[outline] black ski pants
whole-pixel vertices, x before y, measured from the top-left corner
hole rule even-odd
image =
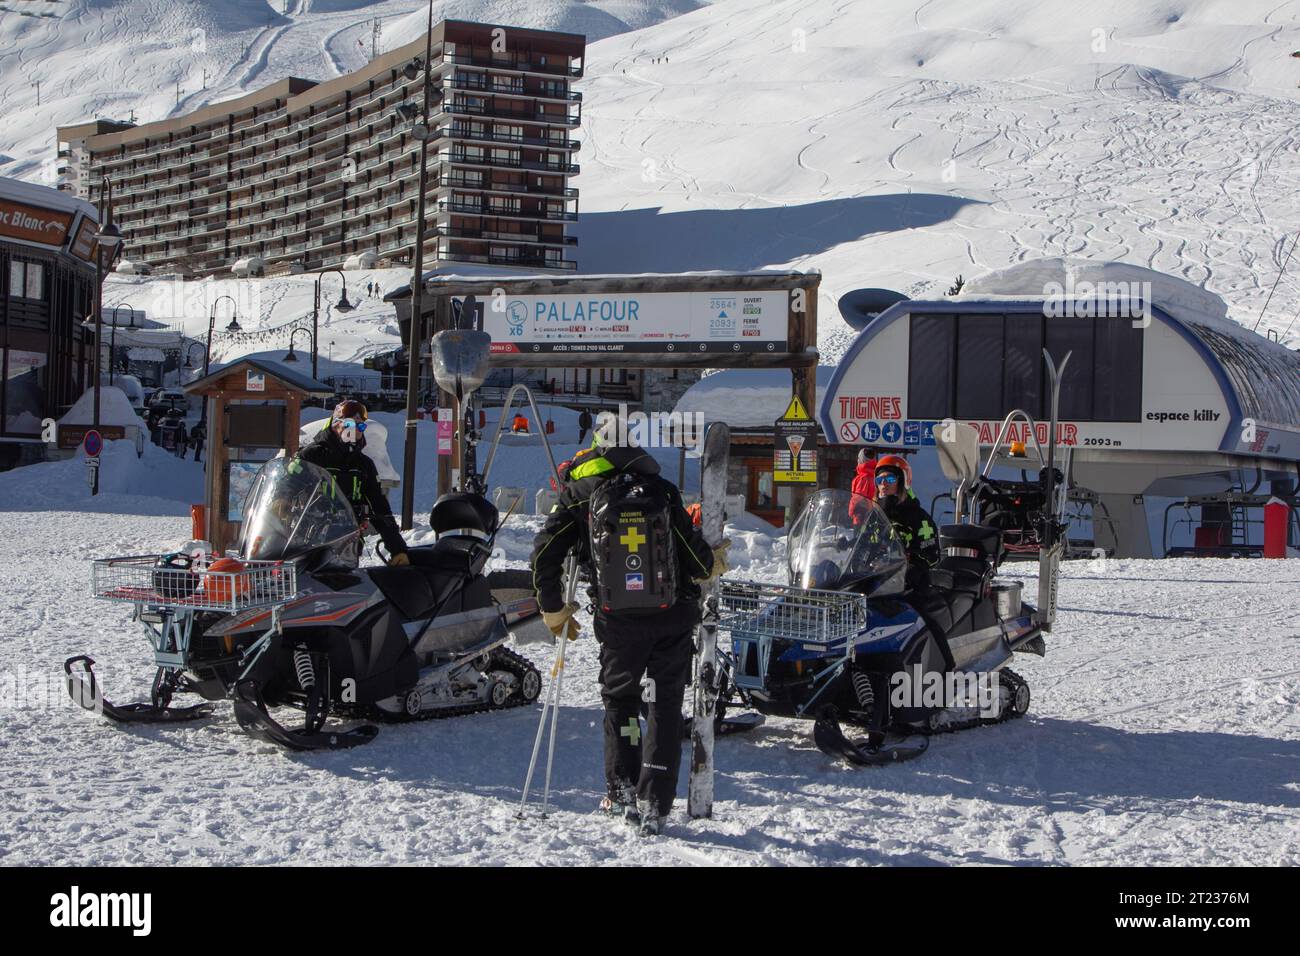
[[[600,686],[605,709],[604,728],[604,753],[607,784],[612,795],[628,784],[635,786],[638,800],[653,800],[660,815],[668,815],[675,798],[682,756],[683,721],[682,706],[694,649],[694,628],[666,631],[650,618],[636,631],[622,624],[612,627],[598,615],[595,621],[595,633],[600,645]],[[644,694],[648,721],[643,735],[639,720]]]

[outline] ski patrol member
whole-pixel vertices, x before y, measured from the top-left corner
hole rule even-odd
[[[607,789],[601,808],[637,824],[643,834],[658,833],[674,801],[680,770],[683,730],[682,703],[692,661],[695,628],[700,619],[700,583],[725,573],[727,541],[712,550],[687,515],[678,489],[661,476],[655,458],[626,439],[627,432],[612,415],[603,417],[593,436],[593,452],[576,457],[562,473],[559,498],[536,539],[531,560],[534,584],[546,624],[558,638],[577,639],[576,603],[564,604],[562,575],[565,557],[572,549],[590,573],[595,635],[600,647],[600,686],[604,708],[604,755]],[[637,589],[623,594],[630,601],[655,589],[654,564],[675,565],[672,605],[652,610],[605,607],[613,582]],[[659,513],[638,514],[628,498],[619,499],[614,519],[623,533],[602,537],[599,553],[593,554],[593,521],[602,522],[623,487],[665,505]],[[649,706],[644,733],[638,715],[643,701]]]
[[[923,589],[928,582],[930,569],[939,559],[937,530],[931,517],[920,504],[911,487],[912,479],[910,466],[902,456],[886,455],[876,460],[874,475],[875,499],[891,522],[907,554],[906,586],[910,590]]]

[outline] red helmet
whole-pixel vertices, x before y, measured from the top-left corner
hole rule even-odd
[[[899,473],[903,491],[911,490],[912,476],[910,466],[903,456],[893,455],[886,455],[879,458],[876,463],[875,472],[877,477],[885,470],[893,469]]]

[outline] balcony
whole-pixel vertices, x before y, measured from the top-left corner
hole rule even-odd
[[[454,123],[448,127],[440,127],[440,131],[454,139],[472,141],[499,142],[515,145],[524,145],[559,151],[570,151],[579,149],[579,142],[566,139],[557,139],[509,133],[486,129],[479,129]]]
[[[529,122],[571,127],[580,125],[580,116],[567,113],[549,112],[538,109],[518,109],[492,104],[471,104],[455,98],[445,100],[438,109],[445,113],[457,113],[498,118],[514,119]]]
[[[544,257],[504,256],[446,252],[440,252],[435,256],[441,260],[516,266],[534,268],[543,268],[570,271],[576,270],[577,264],[574,260],[552,259]]]
[[[437,203],[437,211],[488,218],[520,219],[534,221],[577,222],[577,212],[561,211],[542,208],[536,209],[506,208],[494,207],[488,204],[478,204],[443,200]]]
[[[582,76],[583,67],[579,66],[572,66],[567,63],[542,63],[531,61],[516,54],[503,54],[479,55],[460,53],[444,53],[442,59],[446,62],[467,66],[489,69],[497,69],[520,72],[546,73],[555,75]]]
[[[453,149],[439,155],[439,161],[469,165],[525,169],[561,175],[578,173],[580,169],[579,164],[569,163],[545,163],[540,161],[487,156],[474,156],[459,150]]]
[[[570,198],[577,198],[578,190],[572,187],[543,184],[496,182],[486,178],[476,178],[452,175],[443,175],[439,184],[441,188],[458,188],[489,192],[501,192],[511,194],[524,194]]]
[[[478,229],[462,226],[440,226],[435,229],[440,234],[450,239],[461,240],[488,240],[500,242],[514,242],[558,246],[577,244],[577,237],[565,235],[548,235],[540,233],[511,232],[487,229]]]

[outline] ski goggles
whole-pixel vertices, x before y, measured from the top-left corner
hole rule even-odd
[[[332,421],[333,427],[340,427],[346,430],[350,428],[358,432],[364,432],[367,427],[367,422],[363,420],[360,421],[350,418]]]
[[[893,474],[882,474],[877,476],[873,479],[876,485],[897,485],[899,480],[897,476]]]

